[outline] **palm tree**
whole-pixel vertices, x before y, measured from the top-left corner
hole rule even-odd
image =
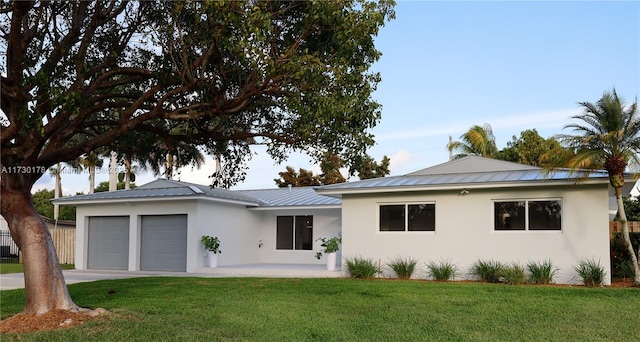
[[[637,154],[640,149],[640,120],[637,109],[637,100],[630,106],[626,107],[623,99],[619,98],[614,88],[612,92],[604,92],[602,97],[597,103],[583,102],[578,103],[584,108],[584,113],[572,117],[583,122],[564,126],[573,129],[576,135],[559,135],[560,139],[570,147],[575,148],[576,154],[568,161],[567,166],[573,169],[592,169],[603,166],[608,173],[610,184],[615,190],[619,219],[622,224],[622,230],[624,241],[633,262],[635,273],[633,285],[640,286],[640,265],[630,240],[628,224],[622,198],[622,191],[624,184],[625,171],[627,167],[640,165],[640,161]]]
[[[461,141],[448,142],[447,148],[449,152],[455,152],[456,154],[452,155],[452,159],[457,159],[469,155],[478,155],[483,157],[494,158],[497,156],[498,152],[491,126],[488,124],[483,125],[485,126],[474,125],[466,132],[460,136]]]
[[[62,171],[64,168],[61,163],[57,163],[55,167],[51,167],[49,170],[50,175],[54,177],[55,177],[55,181],[54,196],[55,199],[61,197],[61,175]],[[53,219],[58,221],[59,213],[59,206],[58,204],[54,204],[54,215]]]
[[[56,199],[62,197],[61,182],[61,176],[65,169],[69,167],[74,170],[79,170],[79,163],[78,159],[73,161],[62,163],[58,162],[55,167],[49,168],[49,175],[55,178],[54,198]],[[58,220],[60,211],[59,205],[54,203],[54,220]]]
[[[95,187],[95,181],[96,167],[102,167],[103,161],[100,154],[95,152],[91,152],[80,158],[79,162],[82,167],[88,169],[89,173],[89,194],[93,194]]]

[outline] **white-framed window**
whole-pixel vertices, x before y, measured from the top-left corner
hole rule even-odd
[[[428,203],[416,203],[394,204],[379,204],[379,231],[383,232],[398,231],[435,231],[435,203],[430,202]]]
[[[493,202],[494,212],[494,229],[498,231],[527,230],[561,230],[562,224],[562,203],[560,199],[539,199],[534,200],[528,199],[520,200],[496,200]]]
[[[277,216],[276,229],[276,250],[313,250],[313,216]]]

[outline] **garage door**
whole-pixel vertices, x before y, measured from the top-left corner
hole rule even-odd
[[[124,270],[128,270],[129,248],[129,216],[122,216],[120,217],[90,217],[88,231],[88,269],[103,269]]]
[[[160,216],[142,216],[141,239],[141,250],[140,269],[148,271],[177,271],[182,272],[186,271],[187,245],[187,215],[164,215]]]

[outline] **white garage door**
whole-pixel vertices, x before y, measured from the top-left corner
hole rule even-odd
[[[147,271],[177,271],[182,272],[186,271],[187,245],[187,215],[159,215],[155,216],[142,216],[141,239],[141,250],[140,269]]]
[[[129,248],[129,216],[117,217],[90,217],[88,231],[88,269],[101,269],[124,270],[128,270]]]

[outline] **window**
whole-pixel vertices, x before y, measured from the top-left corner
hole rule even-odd
[[[379,223],[380,221],[379,231],[435,231],[435,203],[422,203],[420,204],[402,204],[380,205],[379,214]]]
[[[561,200],[522,200],[518,201],[494,201],[494,226],[495,230],[561,230]]]
[[[281,250],[312,250],[313,244],[313,216],[277,216],[276,239],[276,249]]]

